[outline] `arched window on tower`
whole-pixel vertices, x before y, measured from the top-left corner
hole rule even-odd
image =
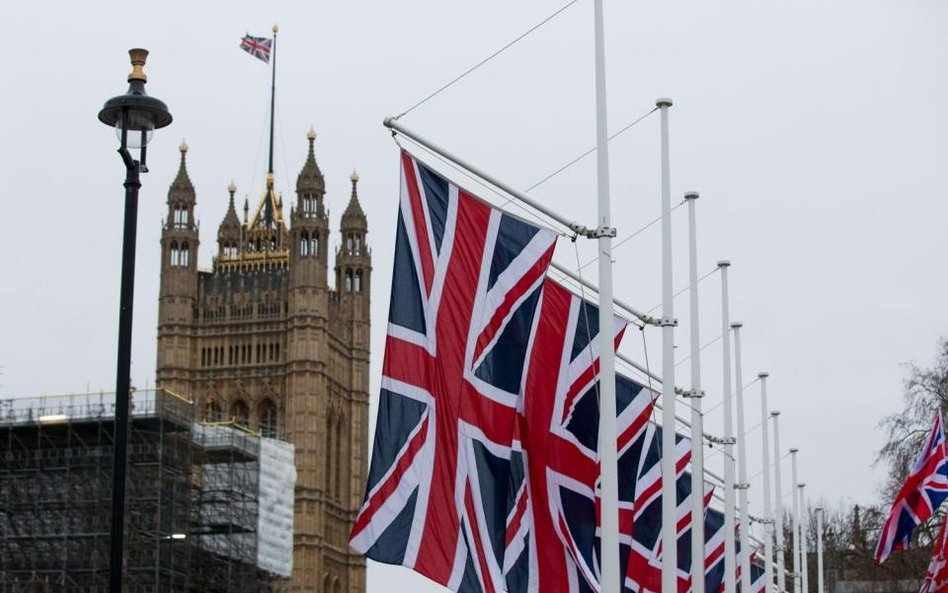
[[[249,409],[246,403],[243,400],[239,399],[234,402],[232,409],[232,418],[234,422],[242,426],[248,426],[249,422]]]
[[[308,255],[309,251],[309,235],[307,231],[303,231],[301,235],[300,246],[300,255],[304,256]]]
[[[319,256],[319,235],[318,231],[314,231],[311,238],[310,249],[310,254],[314,256]]]
[[[184,205],[176,204],[173,208],[173,226],[176,228],[186,228],[188,224],[188,220],[189,214],[188,210]]]
[[[189,245],[187,241],[182,243],[179,259],[180,266],[185,267],[189,266]]]
[[[354,238],[354,253],[356,254],[360,254],[361,250],[361,237],[357,235]]]
[[[357,269],[355,273],[354,282],[354,291],[358,293],[362,291],[362,284],[363,274],[361,269]]]
[[[353,287],[353,273],[351,269],[348,268],[345,270],[344,289],[347,292],[351,292]]]
[[[259,420],[259,426],[261,434],[265,437],[275,438],[277,436],[278,424],[278,416],[277,407],[271,399],[265,399],[260,403],[258,412]]]
[[[172,210],[172,224],[174,228],[180,228],[180,208],[176,203]]]
[[[170,248],[170,260],[169,262],[171,266],[179,266],[179,249],[177,241],[172,241]]]
[[[347,252],[352,253],[353,249],[353,234],[348,234],[346,240],[346,248]]]

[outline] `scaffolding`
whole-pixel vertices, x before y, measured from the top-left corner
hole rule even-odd
[[[129,427],[124,589],[130,593],[251,592],[279,590],[283,581],[276,573],[258,567],[260,436],[236,426],[208,426],[195,423],[193,402],[169,391],[133,391]],[[104,593],[108,588],[109,539],[114,413],[114,394],[103,393],[0,400],[0,593]]]

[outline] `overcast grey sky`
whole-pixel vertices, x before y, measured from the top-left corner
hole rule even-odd
[[[771,372],[770,401],[782,411],[783,447],[800,446],[800,469],[811,496],[835,503],[874,502],[883,472],[871,465],[880,443],[879,418],[900,409],[903,362],[930,362],[948,325],[944,312],[948,206],[945,61],[947,4],[938,0],[853,0],[632,2],[605,0],[610,130],[617,129],[652,108],[655,97],[671,96],[672,182],[676,202],[684,190],[699,189],[700,268],[709,271],[720,257],[732,259],[732,319],[744,322],[745,383],[763,369]],[[167,102],[176,121],[154,136],[141,195],[132,380],[141,387],[154,381],[160,225],[181,139],[187,138],[189,173],[195,185],[202,228],[201,264],[209,266],[231,179],[255,203],[266,170],[264,135],[269,80],[267,67],[237,48],[242,34],[267,35],[279,23],[276,185],[289,201],[306,149],[305,131],[313,124],[334,228],[348,197],[350,170],[358,168],[374,256],[372,397],[376,396],[387,306],[397,193],[396,146],[381,124],[554,11],[565,2],[483,0],[469,3],[410,0],[401,2],[319,2],[5,3],[0,9],[8,48],[0,106],[0,193],[6,215],[0,240],[4,272],[0,287],[0,398],[113,388],[124,175],[113,134],[95,119],[104,100],[126,90],[127,48],[149,48],[148,91]],[[526,187],[594,145],[592,3],[581,0],[543,28],[402,121],[515,186]],[[658,118],[653,115],[611,143],[613,221],[622,239],[659,214]],[[660,302],[658,226],[615,249],[617,295],[645,310]],[[595,217],[594,158],[589,158],[531,193],[551,207],[590,225]],[[404,569],[370,565],[370,587],[425,592],[441,589]],[[701,332],[707,342],[720,334],[720,285],[716,273],[702,283]],[[720,345],[705,350],[706,408],[720,401]],[[674,212],[676,288],[687,282],[685,209]],[[589,245],[562,242],[555,258],[566,265],[595,257]],[[687,297],[677,299],[679,357],[687,351]],[[646,331],[650,365],[660,369],[660,331]],[[642,336],[629,333],[621,350],[644,362]],[[749,473],[760,469],[759,429],[750,434]],[[747,392],[749,428],[760,418],[756,385]],[[720,434],[721,410],[708,413],[708,430]],[[760,512],[760,488],[752,490],[752,512]],[[688,364],[680,366],[679,384],[688,383]],[[595,281],[595,265],[583,272]]]

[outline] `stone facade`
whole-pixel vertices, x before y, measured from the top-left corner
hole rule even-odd
[[[235,208],[233,183],[229,188],[229,208],[218,230],[217,249],[211,272],[197,269],[199,237],[195,214],[196,194],[186,169],[187,145],[181,144],[181,165],[168,193],[168,215],[162,229],[157,361],[157,386],[193,398],[207,421],[234,421],[266,435],[281,435],[296,446],[295,532],[293,577],[288,589],[295,592],[358,593],[365,592],[365,560],[348,549],[348,533],[361,502],[368,463],[368,395],[371,252],[366,244],[367,221],[357,195],[358,175],[351,174],[351,194],[340,223],[341,242],[334,256],[335,287],[328,286],[329,236],[325,182],[314,155],[315,132],[308,132],[309,154],[296,183],[296,198],[287,223],[284,219],[282,197],[274,189],[273,175],[268,175],[265,193],[252,214],[245,200],[242,222]]]

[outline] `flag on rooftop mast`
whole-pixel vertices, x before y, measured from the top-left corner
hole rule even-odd
[[[255,57],[266,63],[270,63],[270,57],[273,40],[265,37],[255,37],[248,34],[241,39],[240,48]]]
[[[278,27],[275,23],[272,28],[273,35],[272,39],[263,37],[255,37],[247,34],[241,39],[240,48],[271,66],[271,87],[268,172],[266,182],[266,188],[264,198],[262,202],[265,223],[268,228],[272,225],[277,202],[277,198],[274,188],[274,168],[273,164],[274,142],[275,88],[276,58],[276,42]]]

